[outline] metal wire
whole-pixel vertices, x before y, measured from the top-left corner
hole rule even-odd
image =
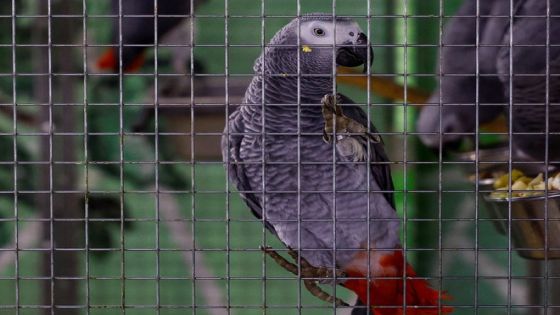
[[[507,218],[486,218],[483,195],[491,194],[480,183],[485,165],[502,164],[510,174],[517,166],[551,164],[549,138],[556,135],[549,110],[557,104],[551,95],[550,82],[560,75],[549,65],[556,43],[551,42],[551,20],[560,16],[551,14],[551,0],[547,0],[546,15],[523,15],[522,18],[546,18],[546,44],[516,44],[513,25],[519,17],[517,1],[509,0],[509,15],[485,15],[481,0],[476,0],[475,15],[449,14],[449,3],[438,0],[433,13],[419,14],[416,2],[401,0],[397,10],[382,10],[383,1],[364,0],[364,15],[342,1],[311,5],[299,0],[279,10],[273,2],[255,1],[256,9],[246,7],[247,15],[235,11],[240,4],[227,0],[209,8],[189,0],[189,14],[167,14],[158,0],[149,1],[154,14],[130,15],[124,0],[115,0],[117,11],[83,0],[79,12],[57,12],[57,2],[49,0],[36,10],[23,10],[24,4],[14,0],[0,19],[8,19],[11,28],[0,48],[10,52],[9,67],[0,70],[0,138],[8,139],[10,159],[0,159],[0,170],[10,169],[6,187],[0,177],[0,242],[5,228],[10,239],[0,247],[0,283],[0,297],[0,309],[24,315],[30,309],[52,314],[70,310],[68,314],[94,314],[103,309],[124,314],[146,309],[161,314],[275,314],[289,310],[298,314],[348,314],[350,308],[319,302],[309,296],[299,280],[303,275],[301,254],[297,262],[298,276],[289,275],[266,259],[259,246],[272,246],[285,257],[288,252],[266,228],[270,194],[297,195],[297,217],[275,220],[297,225],[297,250],[302,249],[302,226],[308,222],[332,226],[331,269],[340,268],[335,257],[357,249],[338,246],[337,225],[356,220],[340,218],[340,193],[367,193],[367,222],[393,221],[374,217],[372,194],[392,193],[398,196],[397,210],[401,211],[403,264],[421,265],[420,274],[412,279],[427,279],[437,289],[458,297],[456,302],[438,301],[439,309],[451,303],[457,312],[483,314],[494,308],[505,314],[543,310],[545,314],[556,314],[551,282],[560,277],[552,272],[552,256],[551,227],[560,218],[549,217],[554,201],[544,198],[543,218],[518,218],[510,199]],[[283,74],[255,73],[235,49],[250,51],[251,56],[282,45],[267,44],[278,22],[300,17],[316,5],[330,11],[336,34],[337,17],[358,19],[368,37],[368,46],[394,57],[396,70],[383,74],[368,62],[365,73],[340,74],[334,58],[332,73],[324,75],[305,74],[302,65],[302,28],[298,19],[297,73]],[[324,134],[303,132],[300,112],[309,105],[302,100],[302,79],[332,78],[332,91],[355,93],[369,123],[384,123],[375,113],[382,112],[392,119],[378,132],[384,139],[391,162],[371,161],[373,146],[368,141],[366,161],[339,161],[336,140],[327,162],[306,161],[301,147],[304,137],[320,137]],[[260,130],[241,134],[225,129],[224,145],[228,146],[234,136],[252,136],[261,140],[260,161],[232,161],[230,157],[204,157],[204,148],[219,148],[216,139],[224,135],[221,128],[239,106],[257,106],[262,112],[277,107],[297,107],[297,132],[270,132],[265,114],[259,115]],[[514,94],[516,77],[513,50],[521,48],[546,47],[546,73],[528,73],[524,77],[546,77],[544,133],[514,131],[514,107],[536,105],[517,101]],[[419,52],[445,48],[475,48],[475,73],[451,73],[442,68],[446,56],[432,57],[439,71],[425,72]],[[391,79],[402,86],[402,102],[378,98],[375,92],[351,90],[336,80],[342,76],[363,78],[368,87],[380,78]],[[515,161],[515,136],[545,134],[545,161]],[[445,101],[444,78],[469,77],[476,81],[474,105]],[[446,132],[443,119],[445,109],[475,105],[475,129],[468,132]],[[297,78],[297,101],[290,105],[267,102],[265,91],[273,78]],[[448,19],[475,19],[474,44],[449,44],[444,41]],[[539,249],[516,246],[516,222],[544,223],[544,245]],[[449,160],[446,155],[445,135],[474,136],[473,161]],[[261,186],[243,190],[228,181],[231,164],[260,167]],[[271,161],[267,149],[272,138],[295,135],[298,146],[295,161]],[[409,125],[415,105],[438,107],[438,132],[419,132]],[[309,194],[330,194],[331,218],[302,219],[304,197]],[[128,43],[126,36],[129,18],[154,19],[152,44]],[[508,73],[485,73],[481,68],[484,48],[509,49]],[[481,98],[481,85],[486,78],[506,76],[509,93],[503,103],[488,103]],[[366,184],[361,190],[339,186],[336,169],[350,165],[366,165]],[[303,168],[312,165],[332,167],[332,188],[320,190],[306,187]],[[266,169],[278,166],[296,168],[294,190],[270,190]],[[480,115],[488,106],[507,108],[507,131],[482,131]],[[500,18],[508,20],[508,43],[484,43],[483,19]],[[508,155],[504,160],[481,159],[483,136],[507,137]],[[541,249],[545,258],[538,275],[515,270],[521,262],[516,252]],[[411,90],[434,79],[438,82],[439,99],[430,104],[409,103]],[[542,283],[542,305],[523,305],[518,299],[518,281]],[[260,75],[262,104],[248,105],[234,86]],[[148,48],[151,61],[138,73],[126,72],[126,48]],[[371,188],[371,168],[388,165],[392,167],[397,188]],[[165,18],[189,19],[178,27],[189,33],[187,42],[167,42],[162,32]],[[46,22],[44,42],[20,41],[19,27],[25,27],[25,19]],[[55,21],[62,19],[79,19],[81,39],[60,42]],[[114,49],[118,56],[118,68],[104,74],[92,65],[104,49]],[[74,247],[57,244],[61,226],[80,225],[80,239]],[[410,141],[426,134],[439,137],[435,157],[421,152]],[[263,218],[251,218],[237,194],[259,195]],[[76,130],[66,130],[57,124],[58,112],[70,107],[79,112]],[[168,71],[168,50],[179,47],[188,58],[183,71]],[[58,273],[59,253],[74,253],[78,261],[77,274]],[[81,197],[77,217],[61,217],[57,210],[62,199]],[[65,89],[58,84],[60,78],[70,78],[81,84],[75,101],[59,100]],[[61,139],[74,139],[78,145],[76,160],[62,160],[58,152]],[[61,71],[56,57],[61,49],[74,51],[78,69]],[[78,300],[63,302],[56,294],[68,281],[76,284]],[[31,67],[19,50],[44,51],[43,67]],[[377,24],[403,32],[387,43],[375,38]],[[74,186],[59,186],[56,179],[67,176],[62,169],[79,168],[79,179]],[[131,121],[143,111],[153,111],[148,129],[133,130]],[[98,196],[116,198],[113,213],[100,213],[94,203]],[[506,236],[493,243],[486,234],[491,224],[507,224]],[[167,81],[186,81],[180,97],[164,95]],[[174,241],[172,223],[179,223],[191,237],[186,245]],[[204,288],[210,282],[219,287],[220,305],[209,304]],[[366,248],[368,264],[375,264],[374,251],[390,251],[396,248],[372,248],[369,223]],[[29,245],[25,228],[35,223],[44,227],[39,238]],[[45,79],[47,90],[46,97],[35,96],[26,85]],[[418,32],[420,21],[429,21],[434,42],[426,43]],[[98,39],[110,21],[115,23],[117,36],[108,43]],[[474,170],[474,185],[465,185],[456,170],[470,167]],[[116,242],[95,247],[99,226],[109,229],[105,236]],[[328,293],[352,302],[355,297],[336,285]],[[49,288],[34,298],[28,283],[46,283]],[[391,278],[401,282],[404,290],[410,289],[412,276],[405,274]],[[436,238],[427,240],[420,230],[431,223]],[[463,225],[470,227],[473,236],[451,235]],[[486,257],[491,257],[502,273],[490,274]],[[432,265],[414,258],[426,252],[436,258]],[[111,128],[97,128],[95,118],[114,122]],[[199,109],[220,112],[208,114],[220,126],[217,130]],[[418,209],[422,197],[431,198],[431,209]],[[163,215],[168,207],[180,208],[178,217]],[[4,254],[10,254],[12,270],[2,267]],[[97,147],[100,138],[113,140],[106,149]],[[410,301],[402,297],[403,314],[410,313]],[[490,302],[486,292],[501,292],[500,298]],[[202,34],[220,38],[217,42],[200,40]],[[199,70],[196,61],[205,60],[209,69]],[[457,209],[466,204],[471,211],[465,216]],[[114,110],[114,116],[98,114],[102,109]],[[377,280],[372,268],[363,278]],[[29,176],[25,167],[43,169]],[[515,191],[510,185],[505,191],[511,200]],[[135,254],[152,255],[153,259],[137,259]],[[345,45],[327,45],[334,53]],[[555,172],[544,168],[545,180]],[[238,40],[255,35],[256,42]],[[170,196],[175,204],[169,205],[163,196]],[[113,296],[103,298],[103,287]],[[198,27],[215,23],[212,30]],[[492,289],[491,281],[503,281]],[[187,154],[174,152],[189,147]],[[47,257],[43,267],[38,256]],[[243,28],[233,19],[243,19]],[[465,236],[467,244],[455,241]],[[304,248],[309,252],[326,248]],[[470,272],[458,272],[467,265]],[[531,289],[524,284],[523,294]],[[31,207],[25,202],[36,199]]]

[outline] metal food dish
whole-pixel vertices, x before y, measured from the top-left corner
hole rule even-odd
[[[484,196],[488,204],[493,208],[492,213],[496,213],[496,216],[501,218],[506,232],[509,226],[509,206],[511,203],[511,232],[514,248],[520,256],[530,259],[537,259],[541,260],[546,258],[551,259],[560,259],[560,192],[549,193],[548,197],[544,196],[518,197],[506,199],[493,197],[488,194]],[[548,209],[546,209],[546,200],[548,199]],[[547,213],[546,219],[545,221],[545,213]]]
[[[494,191],[493,183],[497,180],[493,175],[497,172],[507,173],[509,169],[496,166],[494,169],[489,169],[485,172],[479,173],[478,184],[478,191],[480,203],[486,209],[493,224],[498,232],[503,235],[507,235],[507,226],[505,222],[507,221],[507,216],[503,216],[501,212],[496,210],[494,206],[490,204],[486,196]],[[468,177],[469,182],[476,188],[476,178],[475,174]],[[530,174],[525,168],[521,167],[520,170],[529,177],[533,177],[539,174]],[[551,173],[557,171],[556,167],[550,165],[548,172]],[[540,167],[544,168],[544,164]],[[534,170],[534,168],[528,171]]]
[[[507,231],[507,228],[504,222],[504,219],[508,219],[501,216],[499,211],[496,211],[494,207],[489,203],[485,197],[487,195],[494,190],[493,185],[495,181],[495,177],[489,176],[491,177],[479,177],[478,182],[478,186],[479,204],[483,206],[486,210],[494,226],[498,232],[503,235],[506,235]],[[469,180],[476,188],[476,178],[473,173],[473,175],[469,176]]]
[[[495,173],[508,173],[510,169],[509,164],[509,144],[501,144],[497,146],[489,148],[481,148],[477,151],[471,151],[459,153],[452,155],[454,160],[461,163],[468,175],[468,180],[474,187],[477,181],[475,171],[476,156],[478,152],[478,191],[480,203],[486,210],[493,224],[498,232],[503,235],[507,235],[507,215],[503,216],[502,212],[497,210],[485,197],[494,190],[493,185],[496,179]],[[517,154],[515,150],[512,150],[512,169],[518,169],[528,176],[533,177],[541,173],[551,173],[557,170],[556,166],[550,165],[547,167],[541,163],[535,163]]]
[[[460,163],[468,174],[475,172],[474,168],[476,165],[476,157],[478,153],[478,173],[500,170],[507,172],[509,169],[510,153],[509,146],[503,144],[496,147],[479,149],[478,152],[474,150],[460,153],[456,153],[452,155],[453,160]],[[512,150],[511,163],[511,169],[518,169],[529,175],[535,175],[541,172],[545,172],[547,169],[543,163],[537,163],[524,156],[520,155],[516,150]],[[553,165],[548,165],[548,171],[550,172],[556,169]]]

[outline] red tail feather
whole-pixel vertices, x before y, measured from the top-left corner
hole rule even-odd
[[[378,268],[372,268],[372,270],[380,270],[370,276],[377,277],[368,282],[366,279],[356,279],[345,281],[344,286],[356,293],[361,301],[365,304],[368,300],[367,296],[369,287],[369,301],[373,315],[399,315],[404,314],[403,306],[406,299],[406,314],[413,315],[427,315],[448,314],[454,310],[450,307],[446,306],[438,307],[439,301],[451,299],[448,295],[437,291],[431,288],[426,280],[420,279],[409,279],[416,277],[416,273],[410,265],[406,264],[406,293],[404,293],[404,283],[402,279],[396,279],[402,277],[405,269],[402,252],[398,250],[393,253],[379,257],[377,262],[374,262],[373,256],[371,264],[378,263]],[[345,272],[351,277],[364,277],[363,272],[356,271],[352,269]],[[391,279],[383,279],[384,276]]]
[[[98,68],[105,70],[113,70],[118,69],[118,59],[113,49],[111,48],[105,51],[97,61],[97,64]]]
[[[102,54],[100,58],[97,61],[97,68],[104,70],[109,70],[118,71],[119,67],[119,61],[118,57],[113,48],[110,48]],[[143,52],[133,59],[130,64],[125,67],[124,72],[135,72],[139,70],[143,65],[145,61],[145,56]]]

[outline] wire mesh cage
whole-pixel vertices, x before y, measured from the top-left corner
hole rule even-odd
[[[559,314],[560,178],[557,171],[560,119],[558,108],[560,5],[553,0],[188,0],[13,0],[0,3],[0,95],[0,314],[342,314]]]

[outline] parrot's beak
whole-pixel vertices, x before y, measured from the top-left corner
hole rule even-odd
[[[336,61],[338,65],[348,67],[356,67],[364,64],[364,73],[367,69],[368,57],[369,57],[370,66],[372,64],[374,59],[374,55],[372,47],[368,43],[367,36],[363,33],[359,33],[356,40],[352,46],[347,46],[338,48],[336,57]]]

